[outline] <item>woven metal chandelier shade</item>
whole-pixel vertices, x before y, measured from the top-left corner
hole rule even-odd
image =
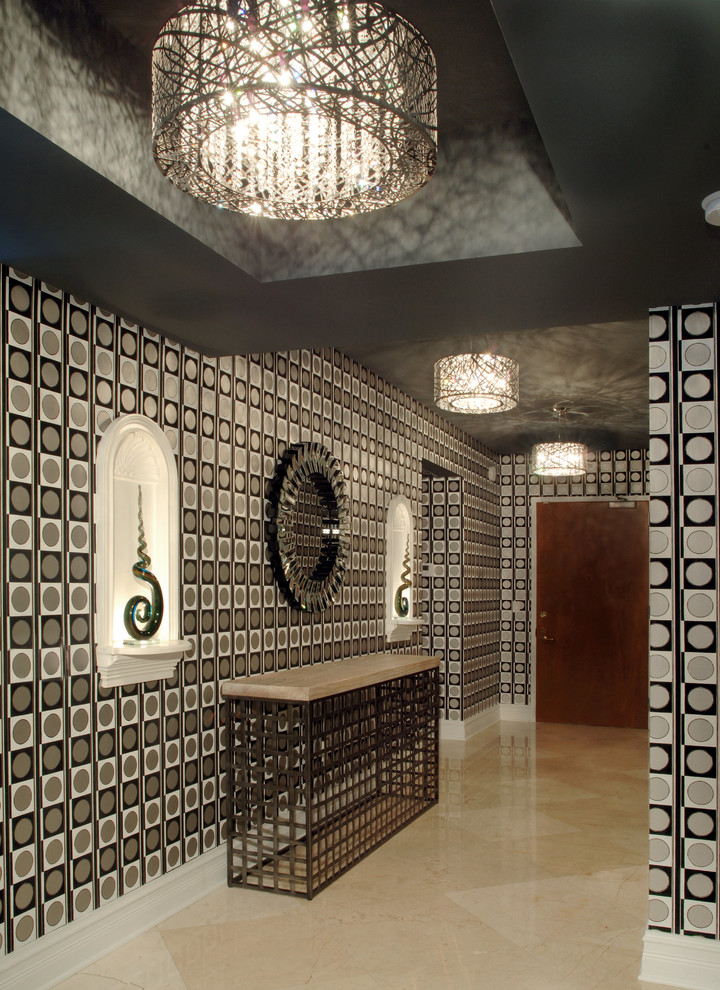
[[[504,356],[489,353],[483,354],[468,353],[448,356],[436,362],[434,368],[434,390],[435,402],[440,408],[457,413],[492,413],[512,409],[517,405],[519,390],[519,367],[517,362]]]
[[[153,50],[153,152],[160,170],[179,188],[214,205],[240,212],[285,219],[335,218],[365,212],[396,203],[421,187],[433,173],[436,164],[437,84],[434,54],[423,37],[410,23],[375,3],[335,2],[331,0],[247,0],[216,4],[207,0],[187,6],[164,25]]]
[[[574,476],[586,473],[586,462],[587,450],[584,444],[572,442],[564,442],[539,443],[533,446],[531,460],[531,473],[542,476]]]

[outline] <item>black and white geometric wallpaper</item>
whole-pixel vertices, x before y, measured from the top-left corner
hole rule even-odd
[[[531,623],[532,590],[531,583],[532,559],[532,507],[537,498],[645,495],[646,491],[646,450],[627,450],[621,451],[588,452],[587,472],[584,476],[572,478],[544,478],[529,473],[530,455],[503,455],[501,459],[501,691],[500,702],[506,704],[530,704],[532,632]]]
[[[649,927],[670,933],[720,937],[718,910],[718,757],[717,712],[718,676],[718,508],[717,304],[656,309],[650,315],[650,592],[650,886]]]
[[[422,481],[422,614],[426,621],[422,640],[423,652],[440,656],[442,660],[440,670],[440,718],[458,720],[462,718],[462,672],[463,638],[462,590],[463,584],[463,543],[461,523],[462,495],[462,483],[460,478],[426,478]]]
[[[422,641],[423,651],[443,657],[440,671],[441,717],[453,721],[465,720],[479,713],[498,698],[499,682],[498,648],[499,626],[498,602],[500,583],[498,560],[500,533],[497,513],[472,491],[460,477],[427,477],[422,482],[422,579],[422,612],[427,618]]]
[[[225,773],[220,684],[225,678],[388,650],[383,634],[385,510],[395,493],[410,499],[418,534],[414,572],[419,574],[422,459],[432,462],[462,481],[464,553],[462,596],[466,653],[465,703],[471,713],[496,703],[499,671],[499,486],[487,476],[499,458],[447,422],[336,350],[303,351],[232,358],[208,358],[3,266],[0,270],[2,342],[0,349],[0,508],[3,526],[0,725],[0,940],[6,953],[193,859],[223,840]],[[97,443],[108,424],[120,413],[143,413],[161,425],[177,457],[181,492],[181,632],[194,646],[173,679],[114,689],[100,689],[94,655],[94,474]],[[351,496],[352,560],[340,601],[318,616],[288,608],[276,586],[264,543],[265,486],[287,444],[311,439],[324,443],[342,464]],[[420,633],[395,649],[420,650]]]

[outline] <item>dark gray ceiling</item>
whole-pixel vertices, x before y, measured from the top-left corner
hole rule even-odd
[[[493,0],[400,0],[392,5],[425,32],[438,59],[440,156],[438,172],[425,189],[397,207],[349,220],[292,223],[233,216],[194,201],[172,188],[153,166],[149,145],[149,52],[160,25],[180,4],[165,0],[4,0],[0,14],[0,254],[6,261],[210,353],[232,353],[334,344],[431,406],[432,361],[446,353],[488,346],[521,360],[521,402],[516,412],[454,419],[498,451],[521,451],[554,429],[550,408],[558,400],[570,406],[572,427],[594,447],[635,446],[647,440],[646,312],[651,306],[715,299],[720,287],[720,232],[705,225],[699,201],[720,186],[720,5],[714,0]]]

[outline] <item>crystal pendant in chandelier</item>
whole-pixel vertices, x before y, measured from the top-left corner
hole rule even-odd
[[[396,203],[419,189],[430,178],[436,165],[437,87],[435,57],[424,37],[407,21],[376,3],[354,3],[343,0],[232,0],[220,3],[204,0],[187,6],[165,24],[153,49],[153,152],[160,170],[179,188],[218,207],[268,217],[288,219],[334,218],[365,212]]]
[[[492,353],[478,354],[469,353],[445,357],[436,362],[434,368],[434,390],[435,402],[440,408],[457,413],[493,413],[512,409],[517,405],[519,388],[519,367],[517,362],[509,358]]]
[[[533,446],[531,460],[531,473],[542,476],[573,476],[585,474],[587,449],[582,443],[559,441],[557,442],[540,443]]]

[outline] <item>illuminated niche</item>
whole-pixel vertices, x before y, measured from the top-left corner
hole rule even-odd
[[[391,499],[387,512],[386,533],[386,586],[385,637],[388,642],[398,642],[410,640],[414,631],[422,624],[422,620],[415,618],[416,579],[414,565],[414,526],[412,510],[409,500],[400,494]]]
[[[153,421],[141,415],[122,415],[109,424],[99,444],[96,471],[96,594],[97,663],[103,687],[112,687],[172,677],[178,662],[192,646],[179,636],[179,489],[175,459],[165,434]],[[162,617],[158,625],[125,617],[135,599],[135,615],[142,619],[144,608],[148,614],[161,602]],[[138,596],[147,599],[149,605],[137,604]]]

